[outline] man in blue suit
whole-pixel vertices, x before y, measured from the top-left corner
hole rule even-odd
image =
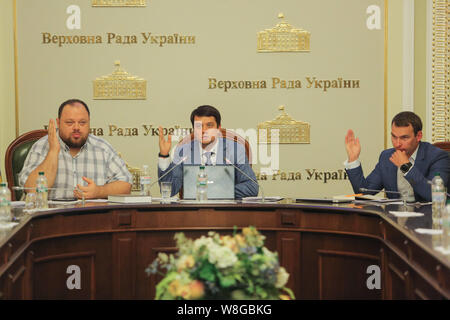
[[[384,150],[381,154],[374,170],[365,179],[359,159],[361,148],[359,140],[352,130],[348,130],[345,141],[348,160],[344,163],[350,181],[355,193],[359,193],[361,188],[399,192],[410,202],[418,201],[425,202],[431,201],[431,187],[429,183],[438,172],[447,186],[449,178],[450,161],[448,153],[426,142],[422,142],[422,123],[420,118],[412,112],[405,111],[396,115],[391,122],[391,139],[394,148]],[[387,193],[388,198],[400,198],[399,194]]]
[[[256,177],[250,165],[245,153],[245,146],[234,141],[221,136],[221,117],[219,111],[215,108],[208,105],[197,107],[191,114],[190,119],[194,129],[194,139],[183,144],[178,145],[174,153],[174,157],[173,161],[170,160],[169,153],[172,145],[170,135],[165,139],[162,128],[163,127],[159,127],[159,144],[160,150],[158,162],[158,177],[164,176],[169,170],[173,170],[161,179],[161,181],[172,182],[172,197],[181,190],[183,183],[183,164],[201,164],[206,165],[227,164],[232,163],[256,181]],[[251,196],[257,196],[259,188],[258,185],[238,170],[235,170],[235,198],[240,199]],[[177,168],[171,169],[178,164]]]

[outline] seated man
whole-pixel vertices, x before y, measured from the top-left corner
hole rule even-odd
[[[173,168],[177,163],[181,164],[161,179],[161,181],[165,181],[172,182],[172,196],[176,194],[181,190],[183,182],[183,164],[212,165],[233,163],[250,177],[256,181],[255,175],[251,167],[245,154],[245,147],[241,144],[220,136],[221,122],[221,116],[218,110],[211,106],[205,105],[197,108],[191,114],[191,120],[194,130],[194,139],[184,144],[178,145],[175,151],[174,158],[172,162],[169,157],[169,153],[171,148],[171,136],[169,135],[167,141],[164,137],[162,127],[159,127],[159,145],[160,149],[158,167],[158,177],[160,177]],[[236,169],[235,171],[235,198],[240,199],[244,197],[257,196],[259,188],[257,184]]]
[[[391,138],[394,148],[384,150],[379,157],[379,161],[374,170],[365,179],[359,159],[361,148],[359,140],[354,134],[352,130],[348,130],[345,142],[348,159],[344,164],[355,193],[359,193],[361,188],[377,190],[384,189],[388,191],[400,192],[404,194],[408,193],[407,197],[408,201],[416,201],[427,202],[431,201],[431,187],[429,183],[438,172],[446,185],[449,177],[450,158],[446,152],[426,142],[421,142],[422,136],[422,123],[420,118],[412,112],[405,111],[396,115],[391,122]],[[388,198],[399,198],[400,194],[387,193]]]
[[[48,187],[57,189],[49,192],[49,199],[78,197],[82,199],[82,193],[86,199],[95,198],[105,198],[111,194],[123,194],[130,193],[132,185],[132,177],[123,161],[117,154],[109,143],[99,137],[89,134],[90,126],[90,113],[87,105],[81,100],[73,99],[64,102],[60,105],[56,122],[58,126],[58,131],[52,118],[49,120],[48,135],[42,138],[35,143],[28,154],[19,177],[19,182],[27,188],[35,188],[39,171],[43,171],[48,181]]]

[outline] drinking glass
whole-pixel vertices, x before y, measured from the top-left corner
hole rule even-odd
[[[36,208],[36,193],[32,192],[28,192],[30,193],[26,193],[25,202],[25,209],[28,210],[32,210]]]
[[[162,202],[165,203],[169,203],[171,194],[172,184],[171,182],[161,182],[161,190]]]

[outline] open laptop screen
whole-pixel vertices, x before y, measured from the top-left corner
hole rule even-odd
[[[216,165],[214,166],[204,166],[208,177],[208,186],[207,191],[208,199],[235,199],[235,168],[230,165]],[[196,199],[196,189],[197,175],[199,171],[199,165],[195,165],[183,164],[183,199]]]

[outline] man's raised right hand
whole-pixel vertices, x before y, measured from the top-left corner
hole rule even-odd
[[[168,156],[171,148],[171,139],[172,139],[171,135],[168,135],[168,139],[166,140],[163,133],[163,129],[160,125],[158,129],[159,131],[159,142],[160,154],[163,156]]]
[[[347,151],[348,158],[348,162],[352,162],[358,159],[361,151],[361,146],[359,140],[359,138],[355,138],[354,132],[350,129],[349,129],[345,138],[346,151]]]
[[[48,135],[49,151],[54,153],[59,154],[60,148],[60,144],[56,130],[55,121],[52,119],[50,119],[48,129]]]

